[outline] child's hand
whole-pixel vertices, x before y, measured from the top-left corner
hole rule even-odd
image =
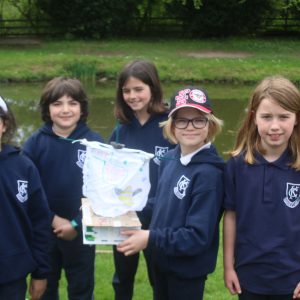
[[[37,300],[41,298],[41,297],[44,293],[46,289],[47,284],[47,280],[45,279],[35,279],[31,278],[29,290],[30,298],[32,300]]]
[[[76,238],[77,234],[77,232],[74,228],[69,220],[66,220],[69,222],[63,223],[62,224],[62,225],[56,227],[53,231],[55,235],[59,238],[63,239],[64,240],[70,241]]]
[[[241,289],[239,281],[236,273],[234,269],[229,269],[231,270],[225,270],[224,273],[224,277],[225,285],[228,289],[232,295],[239,294],[241,294]]]
[[[296,287],[293,293],[293,299],[299,299],[300,297],[300,282],[299,282]]]
[[[52,228],[55,229],[62,226],[62,225],[67,224],[70,222],[69,220],[61,217],[57,215],[55,215],[52,222]]]
[[[117,250],[120,252],[124,253],[125,256],[132,255],[146,248],[148,243],[149,235],[149,230],[127,230],[129,231],[124,231],[120,234],[128,236],[128,239],[124,241],[117,245]]]

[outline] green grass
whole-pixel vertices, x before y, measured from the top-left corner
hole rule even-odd
[[[231,39],[187,40],[118,40],[84,41],[59,41],[41,40],[39,45],[22,44],[18,45],[5,45],[5,41],[1,42],[0,49],[1,81],[31,81],[38,80],[43,81],[59,75],[78,76],[78,70],[87,70],[92,74],[96,73],[98,79],[115,79],[118,73],[124,64],[134,59],[146,59],[154,61],[158,68],[162,81],[207,82],[254,83],[269,75],[276,74],[286,76],[292,80],[299,82],[300,67],[299,63],[300,39],[281,39],[229,38]],[[248,55],[244,57],[224,58],[216,56],[210,57],[200,57],[204,51],[233,53],[240,54],[241,52]]]
[[[114,270],[112,246],[108,246],[98,245],[96,248],[95,273],[95,288],[94,292],[95,300],[110,300],[114,299],[114,294],[111,282]],[[221,235],[216,270],[208,276],[205,287],[204,300],[237,300],[237,296],[232,296],[224,286],[223,277],[223,262],[222,239],[222,223],[221,226]],[[139,265],[135,280],[134,293],[133,300],[152,300],[152,290],[148,281],[145,259],[142,253],[140,255]],[[64,275],[62,275],[59,292],[60,300],[68,300],[67,293],[67,284]]]
[[[112,248],[111,246],[98,246],[97,249],[95,271],[95,300],[110,300],[114,298],[114,294],[113,289],[111,284],[112,278],[114,271],[113,259]],[[140,256],[140,261],[137,275],[135,281],[134,300],[142,299],[145,300],[152,300],[151,295],[151,288],[148,282],[146,266],[144,258],[142,254]],[[62,300],[67,300],[66,281],[64,276],[61,281],[60,296]],[[105,250],[102,253],[101,250]]]
[[[95,287],[95,300],[112,300],[114,296],[113,289],[111,283],[112,277],[114,270],[112,253],[108,252],[107,250],[111,250],[111,246],[98,246],[98,249],[106,250],[104,253],[97,253],[96,256]],[[234,300],[238,298],[231,296],[229,292],[225,289],[223,281],[222,254],[222,251],[220,248],[216,270],[213,274],[209,275],[206,285],[205,291],[204,300]],[[152,300],[151,294],[152,292],[148,281],[145,261],[143,256],[141,253],[138,271],[136,276],[134,296],[133,300]],[[62,278],[60,292],[61,300],[67,300],[66,286],[66,282],[64,278]]]

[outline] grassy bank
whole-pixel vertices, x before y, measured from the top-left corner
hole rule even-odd
[[[223,40],[149,40],[145,41],[133,40],[74,41],[22,40],[0,40],[0,62],[1,68],[0,81],[44,81],[59,75],[64,75],[80,77],[88,79],[99,80],[115,79],[117,74],[124,64],[134,59],[147,59],[155,62],[159,70],[160,76],[163,81],[207,82],[244,83],[253,83],[268,75],[277,74],[285,76],[296,82],[300,82],[300,40],[294,39],[249,39],[236,38]]]

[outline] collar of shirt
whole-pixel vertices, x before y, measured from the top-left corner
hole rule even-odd
[[[288,149],[286,149],[277,160],[270,162],[265,159],[262,154],[258,153],[255,153],[255,160],[254,165],[267,165],[271,166],[272,165],[282,169],[289,169],[291,168],[290,165],[292,161],[292,156]]]
[[[206,144],[205,144],[195,151],[184,156],[181,156],[180,160],[182,165],[186,165],[185,166],[189,164],[192,159],[194,155],[201,151],[201,150],[210,148],[211,144],[211,142],[210,142]]]

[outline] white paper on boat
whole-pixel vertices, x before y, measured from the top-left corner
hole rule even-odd
[[[89,199],[92,208],[95,213],[102,216],[113,217],[127,213],[129,211],[139,211],[143,209],[147,201],[148,195],[150,189],[149,172],[149,164],[150,160],[155,155],[142,151],[128,148],[116,149],[110,145],[94,141],[80,140],[82,144],[86,145],[86,155],[83,167],[83,195]]]

